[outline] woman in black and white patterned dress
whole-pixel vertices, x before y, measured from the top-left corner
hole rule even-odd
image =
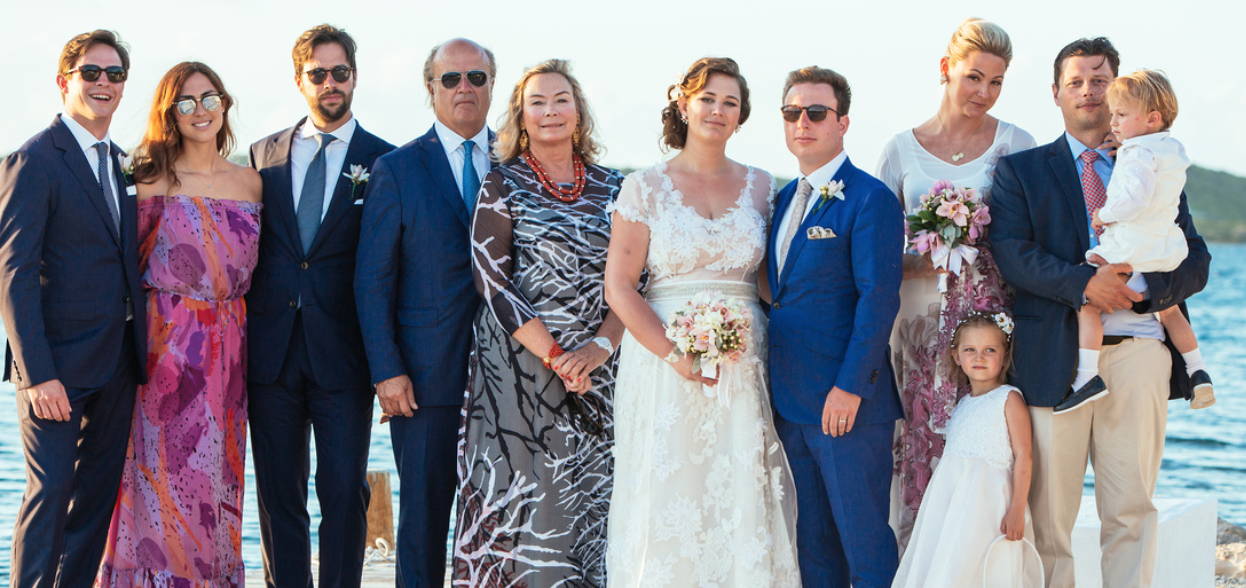
[[[598,149],[591,138],[592,122],[579,88],[562,60],[549,60],[525,72],[514,90],[494,151],[501,164],[484,179],[475,213],[472,238],[476,284],[486,303],[474,322],[475,340],[459,453],[459,484],[453,566],[455,585],[601,586],[605,584],[605,538],[612,479],[614,352],[622,335],[622,323],[605,305],[602,287],[611,220],[607,210],[623,181],[620,173],[590,163]]]

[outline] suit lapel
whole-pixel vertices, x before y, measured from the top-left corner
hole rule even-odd
[[[327,210],[310,248],[309,254],[314,253],[332,230],[351,208],[355,199],[355,189],[353,181],[347,177],[352,165],[362,165],[367,168],[371,160],[372,150],[375,143],[372,136],[358,125],[351,141],[336,182],[333,195]]]
[[[780,290],[786,283],[788,277],[807,241],[807,231],[809,227],[816,226],[832,207],[846,205],[833,197],[826,202],[814,205],[815,209],[808,214],[798,227],[788,251],[787,256],[780,279]],[[843,181],[845,195],[851,190],[846,179],[856,169],[846,157],[842,164],[833,176],[831,181]],[[811,197],[816,201],[821,198],[820,186],[814,187],[814,191]]]
[[[1076,231],[1081,250],[1089,250],[1090,246],[1089,237],[1089,226],[1084,195],[1081,186],[1079,177],[1073,161],[1069,145],[1062,134],[1061,137],[1051,144],[1048,153],[1048,162],[1061,189],[1061,194],[1072,216],[1072,225]]]
[[[86,194],[89,200],[99,215],[114,243],[121,247],[120,237],[112,218],[112,214],[109,206],[105,200],[103,191],[95,172],[91,170],[90,165],[73,134],[64,124],[58,116],[52,125],[57,128],[54,134],[54,145],[63,152],[64,163]]]
[[[778,232],[779,226],[794,194],[797,181],[793,180],[779,192],[775,209],[772,213],[767,243],[769,257],[767,270],[769,283],[773,285],[777,295],[779,288],[777,265],[778,261],[777,250]]]
[[[422,153],[420,158],[434,184],[433,188],[437,195],[445,200],[446,204],[452,208],[464,227],[470,229],[470,223],[465,202],[461,196],[461,189],[457,186],[443,146],[434,129],[431,130],[418,140]]]
[[[136,195],[132,197],[128,192],[127,182],[121,166],[120,157],[124,152],[115,142],[112,146],[113,169],[115,182],[118,188],[117,196],[121,223],[121,242],[127,245],[136,243],[137,203]]]
[[[273,137],[264,147],[266,151],[265,166],[272,170],[264,180],[274,182],[274,189],[266,192],[273,197],[273,201],[264,203],[264,213],[272,215],[272,223],[281,237],[297,258],[303,256],[301,242],[299,238],[292,194],[292,176],[291,151],[294,133],[306,119],[304,118],[292,128]]]

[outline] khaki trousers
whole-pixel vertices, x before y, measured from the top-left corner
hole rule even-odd
[[[1111,394],[1091,404],[1062,415],[1054,415],[1050,407],[1030,407],[1034,440],[1034,474],[1030,497],[1037,547],[1044,565],[1048,586],[1061,588],[1075,586],[1071,536],[1078,513],[1088,457],[1095,474],[1095,497],[1101,525],[1100,541],[1103,587],[1115,588],[1150,586],[1155,562],[1158,514],[1152,500],[1163,451],[1172,357],[1162,342],[1152,339],[1128,339],[1117,345],[1103,347],[1098,368]]]

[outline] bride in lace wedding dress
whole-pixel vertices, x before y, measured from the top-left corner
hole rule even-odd
[[[607,299],[629,330],[622,343],[615,398],[615,485],[608,520],[607,575],[610,586],[799,586],[795,547],[795,495],[791,474],[775,430],[765,381],[766,319],[757,303],[757,273],[765,251],[765,237],[773,192],[770,174],[726,159],[725,142],[748,114],[747,88],[733,60],[708,57],[695,63],[679,86],[680,93],[664,113],[666,144],[683,151],[671,160],[627,176],[614,207],[612,237],[606,271]],[[703,378],[664,335],[664,324],[693,297],[705,293],[739,302],[753,314],[746,354],[739,361],[721,366],[716,379]],[[648,274],[643,296],[635,289],[643,272]]]

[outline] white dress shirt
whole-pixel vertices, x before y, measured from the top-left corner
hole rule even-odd
[[[108,174],[108,178],[98,178],[99,154],[94,145],[102,141],[108,143],[111,153],[112,141],[107,133],[103,139],[98,139],[68,114],[62,114],[61,119],[76,140],[83,151],[89,165],[91,173],[100,181],[108,181],[112,188],[112,193],[117,200],[115,204],[120,212],[120,198],[122,193],[118,190],[113,167],[113,161],[111,156],[106,164]]]
[[[807,176],[801,176],[796,179],[804,178],[809,182],[812,188],[811,194],[804,210],[800,212],[799,218],[795,220],[795,214],[790,206],[785,212],[776,234],[780,236],[786,235],[791,222],[802,223],[819,200],[821,195],[820,188],[829,183],[847,158],[846,151],[841,151],[836,157]]]
[[[462,170],[464,160],[463,144],[467,139],[460,136],[439,120],[434,123],[435,131],[445,151],[456,185],[461,193],[463,185]],[[474,143],[472,155],[472,161],[477,173],[478,180],[483,184],[485,176],[490,171],[489,150],[489,136],[487,126],[483,126],[475,136],[470,138]]]
[[[316,137],[321,131],[308,119],[295,131],[291,148],[291,163],[293,204],[296,212],[300,201],[307,170],[318,149]],[[329,134],[335,137],[325,148],[325,193],[321,214],[322,220],[331,203],[334,190],[342,173],[349,144],[358,125],[353,117],[344,124]]]

